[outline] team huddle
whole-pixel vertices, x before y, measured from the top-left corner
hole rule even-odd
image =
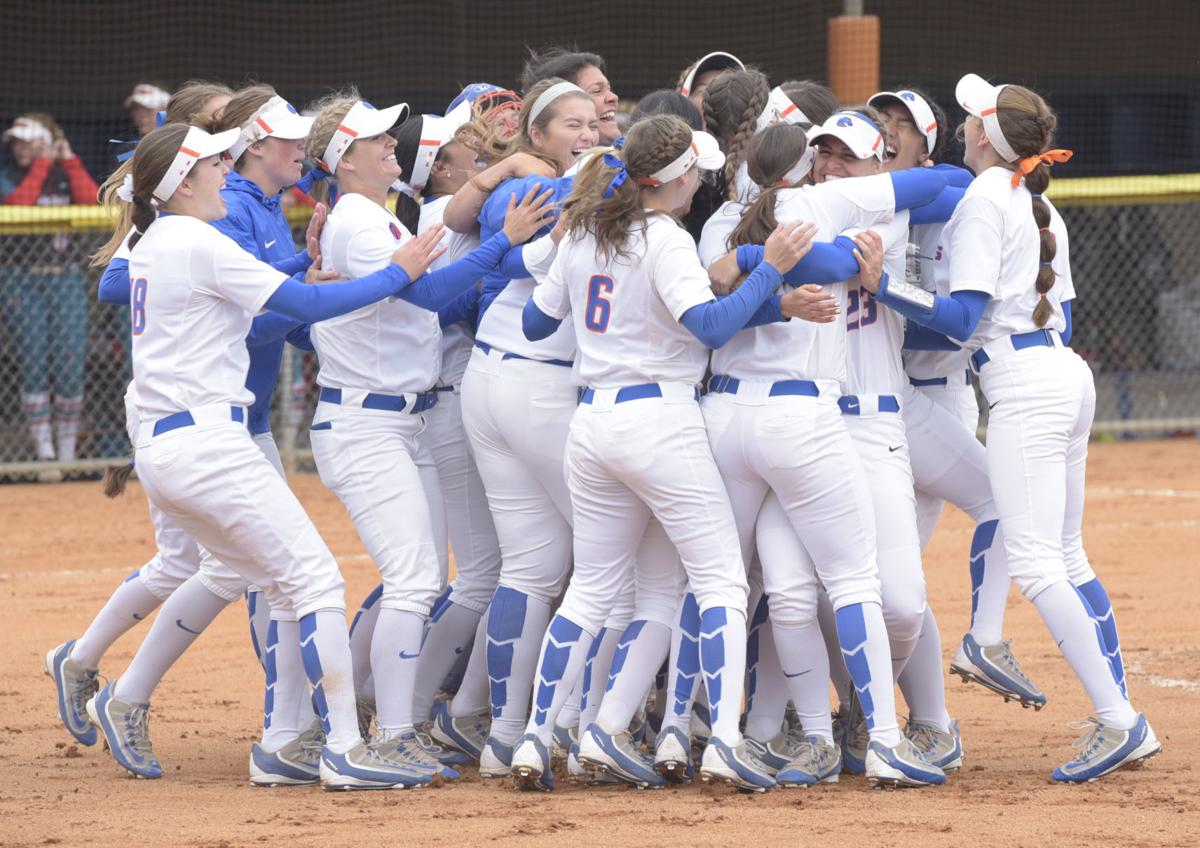
[[[939,104],[915,89],[884,91],[851,106],[814,81],[771,82],[727,52],[693,62],[675,86],[642,98],[623,135],[601,57],[559,49],[529,58],[519,93],[481,82],[466,87],[441,116],[371,106],[351,90],[328,96],[301,114],[268,86],[186,85],[102,190],[121,222],[95,261],[106,266],[99,299],[130,306],[134,378],[124,398],[135,460],[105,480],[112,496],[135,468],[149,501],[158,551],[117,589],[82,635],[47,653],[63,725],[84,746],[104,738],[117,763],[139,778],[162,776],[149,734],[150,696],[167,671],[226,606],[244,597],[265,682],[262,734],[248,755],[251,783],[351,789],[412,788],[456,780],[465,764],[527,790],[553,790],[558,759],[573,780],[653,788],[700,778],[754,791],[836,782],[843,770],[889,788],[938,786],[964,762],[960,727],[946,710],[941,635],[926,597],[921,555],[948,500],[975,522],[969,552],[971,622],[950,671],[1038,710],[1047,698],[1022,671],[1002,631],[1010,580],[1033,603],[1094,706],[1074,755],[1052,777],[1082,783],[1156,755],[1162,746],[1129,697],[1113,608],[1082,547],[1083,480],[1096,395],[1089,367],[1070,349],[1072,285],[1067,228],[1045,195],[1051,165],[1072,155],[1053,148],[1055,113],[1035,91],[967,75],[956,86],[966,170],[942,162],[953,130]],[[333,556],[288,485],[269,424],[271,401],[285,344],[317,354],[319,397],[309,432],[319,479],[342,502],[382,579],[347,626],[343,579]],[[128,670],[102,687],[97,669],[108,646],[161,606]],[[314,209],[299,251],[279,201],[285,193]],[[977,440],[976,378],[989,408],[987,447]],[[909,716],[898,721],[897,685]]]

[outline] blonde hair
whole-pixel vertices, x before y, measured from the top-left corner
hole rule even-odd
[[[337,129],[351,109],[361,98],[357,89],[353,86],[328,94],[308,107],[308,111],[315,113],[315,119],[305,143],[305,153],[310,162],[324,168],[323,156]],[[329,190],[326,181],[314,182],[310,195],[314,201],[323,202],[327,200]]]
[[[509,139],[502,136],[501,121],[490,127],[478,116],[458,130],[454,139],[464,144],[490,165],[516,153],[527,153],[545,162],[554,168],[556,174],[561,175],[562,167],[555,159],[537,148],[532,141],[530,132],[533,127],[544,133],[551,122],[559,114],[558,105],[564,97],[577,97],[592,103],[592,98],[583,91],[572,91],[563,93],[542,110],[531,124],[530,115],[539,97],[552,86],[567,81],[556,77],[550,77],[537,83],[525,93],[518,117],[519,131]]]

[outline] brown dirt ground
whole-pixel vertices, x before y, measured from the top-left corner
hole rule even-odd
[[[80,750],[60,727],[41,659],[48,648],[79,633],[119,580],[153,553],[153,539],[141,490],[135,484],[123,500],[105,501],[96,483],[0,487],[0,609],[4,637],[0,650],[0,846],[53,844],[235,846],[301,841],[309,845],[391,844],[428,846],[499,845],[650,845],[727,846],[813,843],[828,848],[877,840],[884,845],[1135,846],[1196,845],[1200,828],[1199,780],[1190,757],[1200,750],[1200,597],[1194,572],[1200,539],[1200,443],[1184,440],[1093,446],[1085,531],[1088,551],[1115,600],[1135,704],[1149,715],[1166,751],[1147,766],[1081,788],[1053,785],[1048,774],[1072,752],[1066,721],[1085,717],[1088,703],[1031,606],[1012,593],[1007,628],[1027,672],[1047,691],[1051,703],[1039,714],[1002,701],[981,689],[947,680],[950,709],[962,724],[966,764],[942,789],[913,792],[869,792],[863,778],[844,778],[836,787],[748,796],[698,786],[657,792],[563,786],[551,796],[531,796],[469,773],[461,784],[418,792],[327,794],[313,788],[269,790],[248,787],[246,763],[261,705],[261,672],[249,653],[244,610],[228,611],[168,676],[157,694],[152,721],[156,750],[168,774],[153,783],[130,780],[100,747]],[[941,621],[947,661],[968,617],[968,523],[962,514],[948,510],[925,558],[930,598]],[[352,605],[377,581],[343,510],[312,474],[291,481],[345,570]],[[105,659],[109,676],[125,667],[145,630],[122,637]]]

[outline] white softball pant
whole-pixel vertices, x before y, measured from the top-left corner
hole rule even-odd
[[[981,387],[990,407],[987,441],[987,456],[991,485],[1004,535],[1009,575],[1030,600],[1049,586],[1068,579],[1078,587],[1095,578],[1082,546],[1082,522],[1087,451],[1096,400],[1093,375],[1085,362],[1054,335],[1055,347],[1033,347],[992,357],[980,370]]]
[[[362,408],[358,392],[342,389],[342,403],[318,402],[311,433],[313,455],[322,483],[342,501],[364,545],[380,571],[383,587],[380,609],[403,610],[426,617],[446,582],[447,562],[444,546],[439,550],[437,538],[445,538],[443,504],[435,466],[427,450],[422,451],[417,438],[426,426],[422,414]]]

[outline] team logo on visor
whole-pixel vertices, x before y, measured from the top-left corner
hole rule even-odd
[[[899,93],[902,99],[915,102],[916,96],[911,92],[906,91]]]
[[[844,117],[839,119],[836,123],[837,126],[844,127],[851,127],[853,123],[852,119],[848,117]]]

